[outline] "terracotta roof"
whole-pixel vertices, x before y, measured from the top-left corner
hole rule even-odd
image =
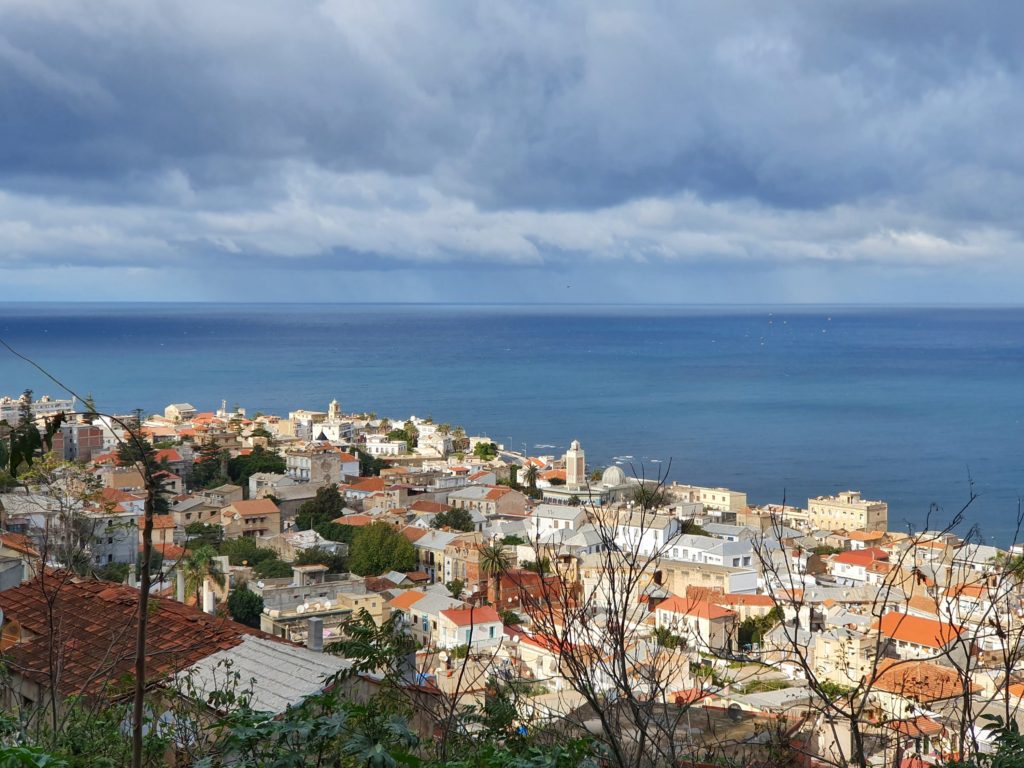
[[[144,501],[142,494],[135,494],[114,488],[105,487],[99,492],[104,501],[114,504],[129,501]]]
[[[491,606],[486,605],[473,608],[461,608],[444,610],[440,613],[457,626],[469,626],[488,623],[501,622],[500,614]]]
[[[892,639],[938,649],[944,647],[957,638],[962,630],[954,625],[931,619],[907,615],[899,612],[893,611],[881,617],[878,623],[881,632]]]
[[[964,691],[963,684],[956,670],[929,662],[910,662],[891,659],[882,659],[879,663],[872,687],[923,703],[946,699],[961,695]]]
[[[468,480],[478,480],[488,476],[492,474],[490,470],[480,470],[468,476]]]
[[[451,506],[446,504],[427,500],[418,500],[409,506],[410,511],[418,513],[438,513],[452,510]]]
[[[986,598],[989,594],[986,586],[981,584],[970,584],[962,583],[948,587],[945,591],[945,596],[953,598],[968,598],[978,600]]]
[[[392,599],[386,604],[391,608],[399,610],[408,610],[414,604],[426,596],[426,592],[410,589]]]
[[[372,477],[341,487],[345,489],[352,491],[369,493],[381,491],[387,487],[384,479],[377,477]]]
[[[495,501],[512,492],[512,489],[507,487],[498,486],[496,487],[491,487],[491,489],[486,496],[487,500],[491,500]]]
[[[406,577],[411,581],[415,583],[427,582],[430,578],[426,572],[421,570],[416,570],[405,573]]]
[[[177,561],[181,559],[186,555],[187,551],[184,547],[171,543],[165,544],[155,544],[151,545],[154,552],[159,552],[164,560],[168,560]],[[142,552],[143,547],[140,543],[138,552]]]
[[[275,503],[269,498],[261,498],[252,500],[236,501],[227,506],[233,509],[242,517],[261,516],[279,513],[279,509]]]
[[[938,615],[938,609],[934,599],[925,595],[919,594],[913,594],[906,600],[908,608],[920,613],[924,613],[936,616]]]
[[[168,515],[154,515],[152,519],[152,530],[162,530],[175,528],[174,520],[172,515],[166,514]]]
[[[833,557],[833,562],[864,567],[867,567],[876,561],[887,561],[889,557],[888,553],[881,549],[877,548],[867,548],[862,550],[849,550],[838,554]]]
[[[852,540],[863,541],[872,541],[879,540],[885,537],[886,533],[882,531],[849,531],[845,533],[845,537]]]
[[[1015,683],[1008,686],[1008,691],[1011,697],[1015,697],[1019,699],[1024,697],[1024,683]]]
[[[353,514],[355,515],[343,515],[331,521],[340,525],[344,525],[356,527],[364,526],[374,522],[380,522],[380,519],[366,515]]]
[[[157,450],[154,455],[154,458],[157,462],[178,463],[183,461],[182,457],[178,451],[172,448],[171,448]]]
[[[927,716],[922,715],[911,719],[897,721],[889,723],[889,727],[906,736],[913,738],[919,738],[923,736],[933,737],[939,735],[945,730],[943,725]]]
[[[545,480],[559,479],[566,480],[567,476],[566,470],[562,469],[554,469],[540,473],[540,477]]]
[[[135,618],[138,596],[137,589],[97,580],[79,580],[52,573],[0,593],[0,605],[7,621],[17,621],[24,630],[36,636],[8,648],[6,660],[10,670],[44,686],[49,685],[48,663],[49,641],[48,602],[52,602],[55,622],[59,628],[61,672],[57,687],[64,695],[102,692],[112,700],[130,692],[121,681],[130,678],[134,670]],[[263,633],[232,621],[215,617],[171,600],[150,598],[147,677],[152,681],[160,680],[218,651],[235,647],[245,635],[269,637]]]
[[[702,600],[681,597],[673,595],[657,605],[655,610],[663,610],[679,614],[709,619],[715,619],[736,616],[735,612],[715,604]]]
[[[32,546],[28,537],[22,534],[14,533],[4,533],[0,535],[0,545],[6,548],[23,553],[32,557],[40,557],[39,552]]]
[[[401,530],[401,534],[411,543],[414,543],[428,533],[427,529],[418,528],[414,526],[407,526]]]

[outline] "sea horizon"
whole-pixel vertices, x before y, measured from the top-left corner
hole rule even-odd
[[[970,496],[969,476],[979,494],[967,516],[989,540],[1004,544],[1012,535],[1023,480],[1024,410],[1018,392],[1024,376],[1024,308],[803,304],[768,305],[479,303],[19,302],[0,307],[0,336],[106,410],[159,412],[170,402],[188,401],[205,410],[237,402],[253,413],[325,407],[336,396],[348,412],[372,411],[393,417],[432,416],[526,453],[561,453],[572,439],[581,439],[591,467],[614,464],[653,476],[671,464],[670,480],[746,491],[751,503],[805,503],[808,496],[853,489],[890,502],[890,528],[922,527],[934,502],[944,510],[932,519],[945,520]],[[0,359],[0,394],[18,395],[23,388],[59,397],[56,387],[7,354]]]

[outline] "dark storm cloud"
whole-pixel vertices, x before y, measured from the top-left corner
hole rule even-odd
[[[1022,195],[1024,92],[1019,40],[1024,10],[1018,3],[977,5],[952,2],[819,3],[560,3],[148,2],[144,0],[82,4],[49,0],[0,1],[0,268],[29,269],[48,264],[198,267],[204,258],[302,261],[312,267],[379,259],[381,265],[446,263],[533,265],[549,262],[854,262],[942,265],[1020,258],[1021,220],[1015,206]]]

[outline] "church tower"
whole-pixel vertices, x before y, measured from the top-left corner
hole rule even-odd
[[[578,440],[573,440],[568,451],[565,455],[566,479],[566,485],[570,487],[580,487],[586,484],[586,478],[585,455]]]
[[[334,422],[341,421],[341,412],[340,405],[336,399],[335,399],[330,402],[328,412],[328,420]]]

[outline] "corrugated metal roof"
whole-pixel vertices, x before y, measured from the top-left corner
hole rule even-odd
[[[246,636],[239,645],[210,655],[183,671],[181,675],[190,674],[197,690],[207,694],[223,687],[228,674],[238,674],[240,692],[252,688],[251,707],[255,710],[277,714],[322,690],[326,678],[352,666],[352,662],[344,658],[258,637]]]

